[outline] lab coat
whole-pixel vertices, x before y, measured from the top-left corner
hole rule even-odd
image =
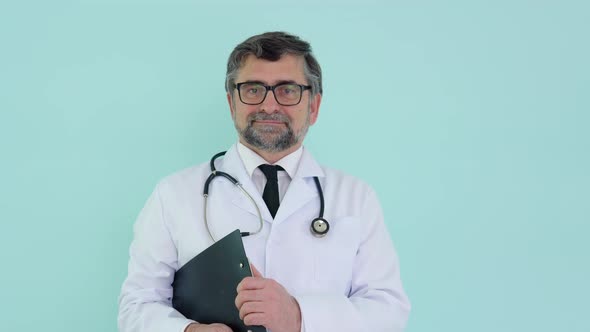
[[[338,171],[320,166],[304,148],[297,173],[296,172],[273,220],[260,194],[248,176],[234,144],[216,163],[217,168],[235,177],[252,196],[261,210],[264,222],[261,233],[243,238],[245,250],[250,262],[266,277],[278,281],[298,301],[302,316],[302,332],[346,331],[389,332],[402,331],[408,319],[410,305],[401,284],[398,259],[385,225],[378,200],[373,190],[364,182]],[[171,307],[172,283],[176,271],[191,259],[212,244],[203,219],[203,185],[210,172],[209,162],[170,175],[159,183],[145,205],[135,224],[127,276],[120,295],[118,324],[121,332],[181,332],[191,322]],[[223,177],[217,177],[210,186],[207,212],[210,229],[217,240],[238,228],[242,231],[255,231],[259,226],[256,210],[246,195]],[[320,207],[319,196],[313,178],[318,175],[326,199],[324,216],[330,223],[329,233],[323,238],[314,237],[310,229],[311,221],[318,216]]]

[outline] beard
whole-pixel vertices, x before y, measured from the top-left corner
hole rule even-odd
[[[309,127],[309,110],[307,110],[307,115],[303,127],[296,133],[291,126],[291,120],[285,115],[281,113],[275,113],[269,114],[265,112],[252,113],[247,118],[246,124],[245,128],[240,128],[234,116],[234,123],[237,131],[241,138],[250,145],[262,151],[273,153],[280,152],[288,149],[301,141],[306,134]],[[283,122],[286,126],[262,125],[254,125],[254,121],[261,121],[263,120],[278,121]]]

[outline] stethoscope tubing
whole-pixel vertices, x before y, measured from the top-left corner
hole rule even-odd
[[[210,163],[211,173],[205,181],[203,191],[204,202],[203,215],[205,226],[208,233],[213,242],[216,241],[209,226],[207,215],[207,211],[209,191],[210,184],[218,175],[225,178],[241,190],[248,198],[256,210],[259,221],[259,226],[257,230],[252,232],[241,232],[242,237],[257,234],[261,232],[264,225],[264,223],[260,209],[251,195],[245,190],[240,182],[228,173],[216,170],[215,165],[215,160],[220,157],[226,154],[225,150],[214,155],[211,159]],[[320,209],[319,216],[312,221],[311,228],[312,233],[315,236],[321,237],[325,236],[329,229],[329,223],[323,218],[324,210],[324,200],[323,191],[318,177],[316,175],[314,179],[320,200]],[[317,230],[315,225],[318,220],[322,223],[325,229],[321,231]]]

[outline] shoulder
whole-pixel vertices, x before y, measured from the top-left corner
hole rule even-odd
[[[369,191],[373,189],[364,181],[339,169],[322,164],[317,161],[307,149],[304,149],[300,164],[300,173],[306,176],[318,176],[323,186],[330,187],[336,189],[345,189],[357,191]]]
[[[322,166],[325,176],[320,180],[326,201],[326,206],[332,216],[360,216],[364,214],[367,209],[374,210],[380,210],[380,205],[379,200],[373,188],[365,181],[355,176],[334,168]]]
[[[172,191],[177,192],[185,190],[193,191],[195,187],[202,187],[203,179],[207,177],[211,173],[208,162],[203,163],[182,169],[166,176],[159,181],[156,188],[161,192],[167,192]]]
[[[350,190],[357,192],[362,192],[366,193],[374,191],[371,186],[363,180],[355,176],[338,169],[325,166],[321,165],[323,171],[325,175],[325,184],[334,187],[338,187],[335,189]]]

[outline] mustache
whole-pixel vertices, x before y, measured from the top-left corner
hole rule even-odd
[[[248,122],[253,123],[251,122],[258,121],[277,121],[284,122],[288,124],[290,123],[290,121],[288,117],[284,114],[280,113],[273,113],[269,114],[265,112],[260,112],[256,113],[253,113],[248,116]]]

